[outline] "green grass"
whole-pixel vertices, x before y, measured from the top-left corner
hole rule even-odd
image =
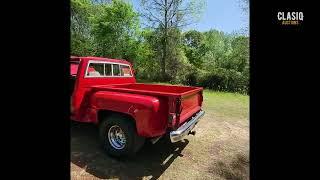
[[[204,105],[203,103],[204,108],[220,116],[224,116],[228,118],[239,118],[243,119],[244,118],[248,119],[249,109],[249,97],[250,96],[237,93],[221,92],[214,91],[208,90],[204,90]]]

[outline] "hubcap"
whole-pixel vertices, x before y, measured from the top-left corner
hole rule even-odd
[[[110,128],[108,132],[108,139],[111,146],[116,149],[123,149],[125,147],[126,141],[125,135],[121,128],[119,126],[115,125],[111,127]]]

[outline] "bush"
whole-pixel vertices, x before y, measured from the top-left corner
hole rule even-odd
[[[248,81],[249,83],[248,73],[242,73],[232,69],[216,68],[210,71],[206,71],[198,69],[193,66],[187,66],[189,65],[179,68],[176,75],[170,80],[165,81],[174,84],[181,84],[189,86],[198,86],[213,90],[219,91],[236,92],[249,94],[249,86]],[[137,76],[138,79],[147,80],[157,82],[161,81],[161,78],[159,68],[148,68],[144,71],[138,71]]]
[[[194,72],[187,74],[185,79],[183,83],[184,84],[190,86],[197,86],[198,84],[198,72],[194,71],[196,72]]]
[[[208,73],[205,73],[201,78],[200,76],[198,81],[200,86],[210,89],[220,91],[238,92],[243,93],[248,93],[248,79],[241,73],[234,70],[229,70],[220,68]]]

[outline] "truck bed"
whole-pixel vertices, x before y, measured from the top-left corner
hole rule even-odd
[[[98,89],[103,89],[107,90],[108,89],[112,90],[116,90],[124,92],[128,92],[139,93],[154,95],[175,96],[179,96],[179,97],[194,93],[202,90],[202,88],[200,87],[181,86],[171,85],[163,85],[153,84],[135,83],[132,83],[128,84],[118,84],[102,86],[93,86]]]
[[[147,95],[161,97],[167,97],[168,102],[165,104],[177,104],[177,100],[180,99],[181,101],[179,105],[180,109],[176,112],[180,115],[177,117],[178,123],[174,126],[178,126],[182,124],[196,113],[201,110],[202,98],[202,92],[203,88],[201,87],[180,86],[172,85],[145,84],[141,83],[131,83],[129,84],[118,84],[102,86],[94,86],[93,88],[99,91],[100,90],[118,91],[119,92],[131,93]]]

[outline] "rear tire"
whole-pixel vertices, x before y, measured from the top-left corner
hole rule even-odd
[[[109,155],[118,157],[123,156],[133,156],[143,145],[145,141],[145,138],[138,136],[134,122],[134,121],[123,116],[114,114],[115,115],[108,116],[103,118],[99,126],[99,134],[100,142],[103,148]]]

